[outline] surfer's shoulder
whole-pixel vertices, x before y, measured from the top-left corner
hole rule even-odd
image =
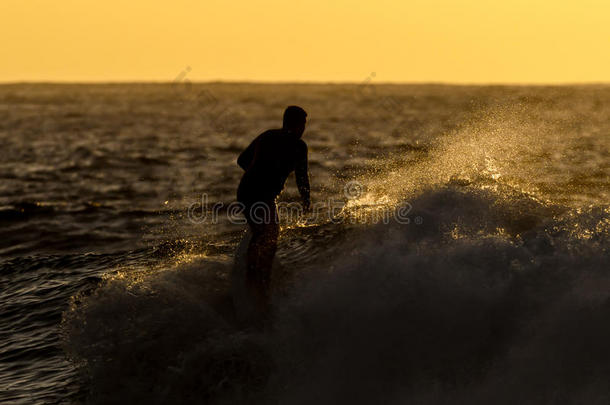
[[[282,129],[269,129],[263,133],[263,135],[270,136],[279,136],[283,135],[283,133]]]
[[[270,129],[265,131],[258,136],[258,139],[272,139],[281,136],[282,132],[280,129]]]

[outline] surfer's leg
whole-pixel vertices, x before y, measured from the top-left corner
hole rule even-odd
[[[264,240],[263,235],[263,228],[262,224],[255,224],[249,221],[252,233],[252,236],[248,247],[247,256],[246,285],[251,298],[259,309],[264,301],[264,284],[259,263],[259,253],[262,249],[262,244]]]
[[[254,221],[248,216],[248,222],[252,232],[252,237],[248,248],[247,257],[247,265],[246,282],[250,295],[260,311],[267,312],[269,306],[271,271],[273,260],[277,247],[277,240],[279,232],[279,227],[276,208],[274,203],[266,204],[270,209],[270,215],[266,217],[266,221]]]
[[[277,242],[279,234],[279,225],[276,207],[274,203],[270,204],[271,212],[271,219],[269,223],[265,224],[262,238],[261,249],[259,253],[259,267],[267,298],[270,296],[271,282],[271,274],[273,261],[277,248]]]

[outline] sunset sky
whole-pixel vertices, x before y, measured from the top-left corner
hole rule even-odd
[[[188,79],[194,81],[220,80],[233,81],[337,81],[361,82],[374,71],[378,82],[537,83],[610,82],[610,1],[606,0],[323,0],[293,1],[277,0],[0,0],[0,37],[2,41],[2,60],[0,64],[0,82],[27,81],[171,81],[189,66]]]

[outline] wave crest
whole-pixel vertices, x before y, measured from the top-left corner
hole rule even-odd
[[[71,355],[84,361],[90,377],[90,402],[184,403],[202,401],[209,403],[423,403],[607,403],[610,393],[606,382],[610,376],[610,326],[610,276],[607,271],[609,222],[607,207],[569,210],[542,204],[528,197],[452,185],[427,192],[411,201],[415,214],[423,217],[423,223],[403,225],[397,223],[333,228],[337,238],[324,237],[325,252],[303,264],[286,262],[299,277],[288,295],[276,298],[274,327],[264,331],[239,330],[231,318],[228,280],[229,260],[202,258],[137,276],[114,277],[66,315],[65,327]],[[293,246],[306,235],[313,244],[321,231],[308,228],[285,236],[285,246]]]

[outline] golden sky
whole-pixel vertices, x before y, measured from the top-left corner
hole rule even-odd
[[[543,83],[582,82],[610,82],[610,0],[258,0],[0,0],[1,81],[171,81],[189,66],[188,80],[309,81],[343,81],[362,82],[374,71],[378,82]]]

